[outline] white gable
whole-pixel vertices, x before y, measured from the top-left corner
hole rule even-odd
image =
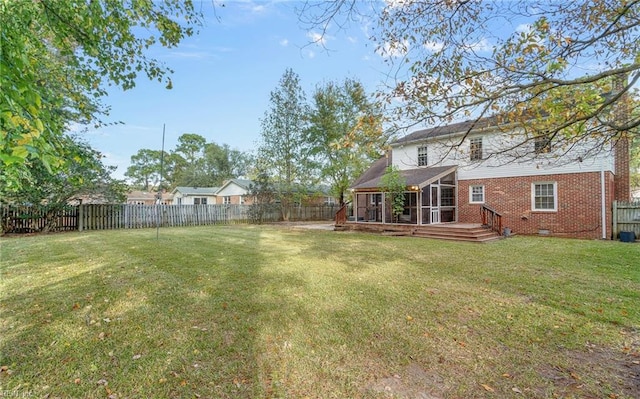
[[[447,166],[458,165],[458,179],[462,180],[488,178],[544,175],[563,173],[575,173],[609,171],[614,171],[614,159],[612,151],[602,151],[597,154],[591,154],[586,151],[588,146],[579,144],[570,149],[553,148],[549,154],[539,154],[534,160],[531,155],[534,146],[534,142],[526,143],[531,147],[506,151],[523,139],[516,133],[509,134],[501,132],[491,132],[487,131],[483,134],[470,134],[465,139],[462,135],[433,138],[429,140],[392,144],[392,164],[402,170],[419,168],[418,163],[418,149],[426,146],[427,166]],[[470,140],[474,138],[482,138],[482,146],[483,160],[471,161]]]
[[[228,196],[245,195],[249,193],[248,190],[232,181],[229,182],[229,183],[224,186],[218,191],[217,195],[222,197],[224,196]]]

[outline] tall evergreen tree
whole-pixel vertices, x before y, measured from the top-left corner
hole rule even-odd
[[[305,94],[300,84],[299,76],[292,69],[287,69],[280,80],[279,85],[270,95],[270,106],[261,122],[262,127],[261,142],[258,153],[260,163],[273,181],[276,200],[280,201],[283,219],[288,221],[290,208],[302,194],[301,183],[308,182],[310,171],[307,159],[308,153],[308,146],[304,138],[304,134],[307,124],[308,107]]]

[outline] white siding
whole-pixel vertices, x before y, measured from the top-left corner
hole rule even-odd
[[[249,192],[247,190],[243,188],[232,182],[231,183],[221,189],[217,194],[219,197],[230,196],[238,196],[245,195]]]
[[[516,143],[517,138],[503,133],[470,135],[460,144],[461,137],[454,137],[441,139],[437,142],[419,142],[393,146],[392,164],[402,170],[418,168],[417,163],[418,147],[426,144],[428,148],[428,166],[441,166],[458,165],[458,180],[522,176],[548,175],[562,173],[575,173],[609,171],[613,171],[614,165],[614,160],[612,152],[604,151],[595,155],[584,154],[584,146],[577,145],[566,154],[561,155],[558,148],[550,154],[544,154],[532,160],[530,156],[524,155],[527,151],[520,149],[521,155],[514,153],[496,155],[501,151]],[[470,138],[483,136],[483,151],[485,159],[481,161],[470,161]],[[533,141],[529,144],[533,149]]]

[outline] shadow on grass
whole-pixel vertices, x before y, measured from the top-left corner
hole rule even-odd
[[[93,241],[85,240],[81,252],[57,237],[50,237],[57,253],[77,254],[60,261],[31,263],[29,273],[37,283],[32,285],[25,279],[5,293],[2,303],[3,323],[0,349],[1,361],[9,369],[0,375],[3,391],[37,396],[99,398],[111,395],[115,397],[217,397],[249,398],[262,397],[271,390],[272,378],[259,370],[265,363],[258,353],[264,350],[264,329],[279,322],[278,314],[298,313],[286,297],[270,291],[284,283],[296,289],[304,284],[292,274],[271,276],[262,270],[265,266],[264,254],[253,249],[260,245],[261,235],[259,230],[237,234],[231,229],[212,229],[213,236],[196,235],[181,238],[179,230],[166,230],[158,242],[149,238],[148,232],[123,232],[121,238],[113,238],[114,233],[95,233]],[[54,271],[53,282],[43,281],[47,271]],[[4,273],[9,282],[13,277],[12,272]]]

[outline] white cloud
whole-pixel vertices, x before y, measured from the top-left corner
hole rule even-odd
[[[312,42],[323,46],[326,45],[327,37],[327,35],[324,35],[317,32],[308,32],[307,35],[311,40]]]
[[[469,44],[469,48],[475,51],[481,52],[484,51],[491,51],[493,48],[492,44],[486,39],[483,39],[479,41],[470,45]]]
[[[416,1],[414,0],[385,0],[385,2],[389,8],[400,8],[405,6],[410,5]]]
[[[287,47],[289,43],[288,39],[285,38],[285,39],[280,40],[279,44],[284,47]]]
[[[211,57],[211,54],[206,52],[198,51],[191,52],[183,51],[172,51],[168,54],[170,58],[176,58],[189,59],[200,60],[205,59]]]
[[[386,42],[383,46],[378,48],[376,51],[378,54],[384,58],[396,58],[404,56],[408,51],[408,43],[407,39],[402,41],[390,42]]]
[[[348,36],[347,39],[350,43],[355,44],[359,41],[358,40],[357,38],[352,36]]]
[[[524,32],[526,33],[531,31],[531,24],[521,24],[517,26],[515,30],[517,32]]]
[[[442,49],[444,46],[444,44],[443,43],[433,42],[429,41],[424,44],[424,48],[429,51],[432,52],[436,52],[442,50]]]

